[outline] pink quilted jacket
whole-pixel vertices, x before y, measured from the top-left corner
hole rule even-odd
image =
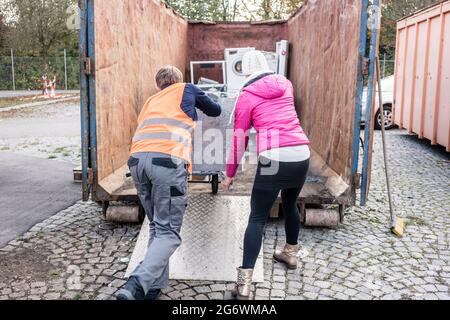
[[[226,173],[228,177],[234,177],[243,155],[248,145],[248,133],[252,125],[257,132],[257,150],[258,154],[266,150],[274,148],[309,144],[309,140],[301,127],[295,108],[294,101],[294,95],[292,83],[284,77],[279,75],[268,75],[245,87],[237,100],[235,112],[233,144],[227,162]]]

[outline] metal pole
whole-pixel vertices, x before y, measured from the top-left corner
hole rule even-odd
[[[387,77],[386,76],[386,54],[385,52],[383,59],[383,71],[382,75],[383,73],[383,78]]]
[[[14,92],[16,90],[15,81],[15,76],[14,61],[14,57],[13,50],[11,47],[11,58],[12,72],[12,76],[13,88]]]
[[[67,92],[68,87],[67,72],[67,60],[66,49],[64,49],[64,64],[65,80],[65,89]]]
[[[396,215],[394,211],[390,185],[388,163],[388,157],[386,141],[385,128],[385,117],[383,108],[382,97],[382,92],[380,74],[380,66],[379,59],[380,58],[376,57],[377,84],[378,86],[378,96],[381,120],[382,142],[385,170],[387,189],[389,205],[391,218],[390,225],[391,228],[394,228],[396,224]]]

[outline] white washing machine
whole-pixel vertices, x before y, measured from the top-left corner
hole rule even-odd
[[[262,51],[266,59],[270,70],[274,72],[274,73],[278,73],[278,55],[274,52],[270,52]]]
[[[246,78],[242,73],[242,59],[245,53],[256,49],[253,47],[246,47],[244,48],[229,48],[225,49],[226,76],[227,91],[232,92],[239,91],[244,83]],[[262,51],[266,58],[270,69],[275,73],[280,75],[287,76],[289,45],[288,41],[283,40],[276,43],[276,52],[272,52]]]
[[[245,53],[256,49],[253,47],[247,47],[245,48],[229,48],[225,49],[224,55],[226,64],[226,76],[227,90],[230,92],[235,91],[239,91],[244,83],[246,77],[242,73],[242,59]]]
[[[289,48],[289,42],[286,40],[282,40],[276,43],[276,53],[278,57],[278,68],[277,73],[286,77],[287,77],[288,71]]]
[[[263,52],[269,65],[270,70],[271,70],[277,74],[282,75],[286,77],[287,75],[288,64],[289,44],[287,40],[283,40],[276,43],[276,52]]]

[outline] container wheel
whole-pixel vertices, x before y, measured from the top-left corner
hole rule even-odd
[[[343,224],[344,222],[345,214],[346,206],[344,205],[339,205],[338,211],[339,213],[340,219],[340,223]]]
[[[100,201],[102,202],[97,202],[102,205],[102,211],[105,218],[106,216],[106,212],[109,206],[109,201]]]
[[[213,194],[217,194],[218,193],[219,183],[219,176],[217,175],[213,175],[212,178],[211,182],[212,188],[212,192]]]
[[[142,223],[144,221],[145,217],[145,210],[141,204],[139,204],[139,222]]]

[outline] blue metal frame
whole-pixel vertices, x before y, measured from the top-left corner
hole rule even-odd
[[[95,81],[95,41],[94,18],[94,0],[87,0],[87,50],[88,56],[91,60],[91,65],[92,69],[89,78],[89,119],[90,141],[90,164],[92,171],[93,181],[93,197],[95,198],[96,186],[98,181],[97,172],[98,172],[97,155],[97,144],[96,121],[96,109],[95,104],[96,100]]]
[[[90,188],[88,181],[89,155],[89,109],[88,105],[89,101],[88,94],[88,79],[83,70],[83,63],[80,63],[80,103],[81,125],[81,146],[82,160],[81,158],[82,166],[82,197],[85,202],[89,199]],[[86,0],[79,1],[80,22],[79,45],[80,58],[82,59],[87,56],[87,19]]]
[[[93,0],[79,0],[80,14],[80,30],[79,37],[80,57],[82,60],[80,64],[81,114],[82,155],[82,180],[83,200],[88,201],[91,191],[95,192],[95,186],[97,182],[97,148],[96,125],[95,98],[95,44],[94,21],[94,5]],[[84,58],[90,58],[92,70],[90,75],[84,74]],[[92,175],[93,181],[89,181],[89,170],[92,170]]]
[[[378,30],[377,32],[378,23],[377,22],[381,13],[380,0],[373,0],[374,13],[374,18],[371,29],[372,34],[371,37],[370,62],[369,71],[369,75],[367,95],[366,121],[365,125],[364,144],[364,151],[362,175],[360,205],[365,207],[368,187],[369,165],[370,154],[369,156],[370,145],[372,141],[370,134],[372,126],[372,103],[374,90],[375,62],[377,51]]]
[[[367,36],[368,0],[363,0],[362,3],[361,24],[359,57],[358,68],[357,95],[355,110],[354,129],[353,151],[352,170],[352,175],[355,176],[357,172],[358,168],[359,158],[359,154],[361,126],[361,119],[362,101],[364,81],[363,70],[362,71],[363,63],[363,58],[365,57]]]

